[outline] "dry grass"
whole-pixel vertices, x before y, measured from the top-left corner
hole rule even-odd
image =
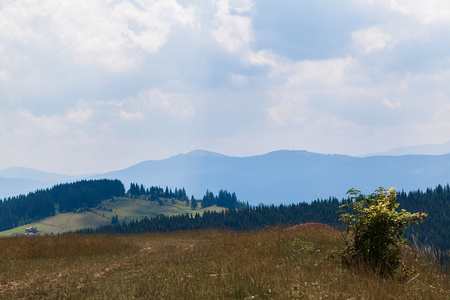
[[[246,233],[233,233],[221,231],[209,231],[147,234],[141,235],[78,236],[18,237],[0,239],[0,299],[131,299],[135,298],[156,299],[247,299],[369,299],[450,299],[449,278],[431,265],[422,261],[409,250],[406,254],[407,263],[412,263],[421,273],[408,283],[402,283],[394,278],[381,279],[362,268],[358,270],[349,270],[341,264],[339,258],[331,252],[341,247],[342,238],[340,233],[324,224],[308,224],[284,229],[277,229]]]
[[[449,273],[450,271],[450,250],[442,251],[441,249],[437,248],[432,245],[425,245],[420,242],[415,236],[412,236],[412,244],[413,248],[420,258],[433,264],[438,265],[440,269],[444,272]]]

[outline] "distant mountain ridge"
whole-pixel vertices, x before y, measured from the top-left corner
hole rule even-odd
[[[260,203],[271,204],[309,202],[318,198],[327,198],[331,196],[344,197],[347,190],[353,187],[368,193],[381,186],[388,187],[396,187],[405,191],[423,189],[450,182],[450,155],[434,156],[415,155],[393,156],[354,157],[343,155],[327,155],[302,151],[279,150],[262,155],[246,157],[233,157],[205,151],[194,151],[186,154],[182,154],[163,160],[142,162],[126,169],[99,175],[92,178],[118,178],[127,186],[131,181],[143,184],[185,188],[197,197],[203,195],[207,189],[214,191],[225,189],[236,192],[239,200],[255,205]]]
[[[38,189],[45,189],[57,184],[79,180],[93,175],[95,174],[89,174],[74,176],[65,175],[40,171],[35,169],[22,167],[11,167],[0,171],[0,198],[1,200],[5,198],[22,194],[27,194]]]
[[[0,171],[0,177],[4,178],[17,179],[23,179],[43,181],[52,181],[69,180],[73,178],[78,178],[81,176],[69,176],[60,174],[52,173],[45,172],[34,169],[22,167],[11,167]]]
[[[327,155],[298,150],[282,150],[249,157],[234,157],[201,150],[197,150],[184,154],[180,154],[166,159],[145,161],[121,170],[85,177],[85,179],[120,179],[127,189],[132,181],[147,186],[157,186],[175,188],[184,188],[198,198],[202,197],[207,189],[214,192],[224,189],[236,193],[239,200],[253,205],[309,202],[319,198],[326,198],[333,196],[340,198],[344,197],[347,190],[353,187],[359,189],[364,193],[369,193],[381,186],[388,188],[393,187],[407,191],[427,188],[450,183],[450,154],[442,155],[413,155],[356,157],[344,155]],[[3,180],[13,180],[0,178],[0,197],[4,197]],[[50,180],[43,183],[49,184]]]
[[[412,146],[394,148],[386,152],[375,153],[362,156],[366,156],[364,157],[371,156],[377,156],[381,155],[386,156],[390,156],[413,155],[439,155],[450,154],[450,141],[442,144],[432,144]]]

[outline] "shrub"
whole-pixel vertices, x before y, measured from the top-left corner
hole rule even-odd
[[[345,264],[358,264],[362,262],[368,264],[370,268],[383,275],[391,274],[401,266],[402,254],[401,256],[402,245],[406,240],[403,230],[409,226],[417,225],[428,215],[422,212],[414,213],[407,212],[403,209],[400,211],[396,211],[399,205],[396,201],[397,195],[394,187],[389,190],[383,188],[379,188],[373,193],[367,196],[362,194],[359,190],[351,189],[346,193],[350,196],[351,201],[341,205],[339,212],[341,221],[347,224],[347,231],[352,231],[345,239],[346,246],[342,253],[342,258]]]

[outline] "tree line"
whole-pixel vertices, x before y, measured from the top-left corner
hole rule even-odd
[[[6,230],[29,223],[36,221],[40,219],[55,215],[56,212],[69,212],[78,210],[82,210],[97,206],[102,201],[114,197],[124,196],[125,190],[121,181],[103,179],[101,180],[85,180],[72,183],[65,183],[56,185],[51,188],[36,191],[32,192],[27,195],[21,195],[14,197],[9,197],[0,203],[0,231]]]
[[[201,206],[202,208],[206,208],[211,206],[216,205],[220,207],[228,208],[230,209],[241,208],[243,207],[242,203],[239,203],[236,196],[235,192],[231,193],[226,190],[220,190],[217,196],[214,196],[214,194],[208,190],[207,191],[203,198],[201,202]]]
[[[431,244],[441,249],[450,249],[450,187],[448,183],[446,186],[439,185],[433,189],[429,188],[424,191],[419,190],[407,192],[403,191],[398,193],[397,200],[400,204],[400,209],[404,209],[411,212],[421,212],[428,213],[428,216],[424,222],[418,227],[412,227],[405,232],[410,240],[413,235],[417,237],[420,242],[427,245]]]
[[[161,198],[168,198],[177,199],[181,201],[186,201],[187,197],[186,192],[184,188],[180,189],[177,188],[173,191],[167,187],[164,189],[160,187],[154,186],[147,188],[143,185],[139,185],[138,183],[131,183],[129,188],[127,194],[131,196],[147,196],[149,200],[155,201]]]
[[[152,201],[157,201],[162,198],[169,199],[176,199],[180,201],[185,201],[187,206],[190,206],[195,209],[200,205],[203,209],[215,205],[222,207],[231,209],[242,208],[246,205],[238,200],[235,192],[231,193],[226,190],[219,190],[218,194],[216,197],[213,192],[207,190],[202,199],[196,199],[192,194],[190,201],[184,188],[180,189],[175,188],[173,192],[167,185],[165,189],[155,186],[148,188],[141,184],[135,183],[131,183],[127,193],[130,196],[144,197],[146,199]]]
[[[339,206],[350,201],[349,198],[339,200],[333,196],[328,199],[316,200],[310,203],[302,203],[276,206],[274,205],[244,206],[239,209],[232,209],[221,212],[204,212],[203,215],[198,214],[192,215],[187,214],[174,216],[161,216],[153,218],[146,218],[126,223],[104,226],[94,229],[86,229],[78,231],[78,233],[89,234],[115,233],[126,234],[161,231],[196,230],[202,229],[219,228],[240,231],[259,229],[269,226],[286,226],[309,222],[318,222],[327,224],[331,226],[343,228],[343,224],[339,223],[339,218],[336,212],[339,210]],[[421,226],[410,228],[405,232],[410,239],[414,234],[422,244],[432,244],[441,249],[450,249],[450,185],[443,186],[440,185],[433,189],[429,188],[425,192],[420,190],[408,192],[402,191],[398,193],[399,208],[412,212],[426,212],[429,216]],[[219,199],[221,195],[215,197],[208,190],[201,203],[203,208],[203,201],[213,199]]]
[[[334,197],[327,200],[317,200],[309,204],[303,203],[287,205],[271,206],[260,205],[255,207],[246,206],[240,209],[231,209],[219,212],[211,211],[205,211],[202,215],[198,214],[186,214],[171,216],[161,216],[126,222],[115,225],[108,225],[93,229],[84,229],[75,232],[82,234],[103,234],[107,233],[126,234],[130,234],[161,231],[163,232],[185,230],[195,230],[215,228],[229,229],[239,231],[243,231],[260,229],[269,226],[292,225],[309,222],[319,222],[338,226],[338,217],[335,212],[339,207],[340,201]]]

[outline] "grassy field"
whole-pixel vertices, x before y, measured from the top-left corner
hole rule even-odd
[[[322,224],[305,224],[293,227],[242,233],[209,230],[194,232],[158,233],[137,235],[101,235],[81,236],[77,235],[32,237],[7,237],[0,240],[0,299],[232,299],[450,299],[449,276],[438,271],[432,264],[422,260],[405,247],[406,262],[419,270],[418,276],[403,282],[397,278],[380,278],[363,268],[350,269],[342,265],[335,251],[342,246],[342,233]]]
[[[225,209],[215,206],[204,209],[198,208],[194,210],[184,202],[168,199],[163,201],[162,205],[155,201],[150,201],[138,198],[127,198],[123,197],[106,200],[96,207],[80,213],[61,213],[54,216],[9,230],[0,232],[0,236],[8,236],[25,233],[25,228],[32,226],[36,226],[39,230],[41,234],[56,234],[91,227],[96,227],[111,224],[111,219],[117,215],[120,222],[125,221],[127,222],[133,220],[160,215],[170,215],[183,214],[187,213],[192,214],[198,213],[202,215],[204,211],[209,210],[220,211]]]

